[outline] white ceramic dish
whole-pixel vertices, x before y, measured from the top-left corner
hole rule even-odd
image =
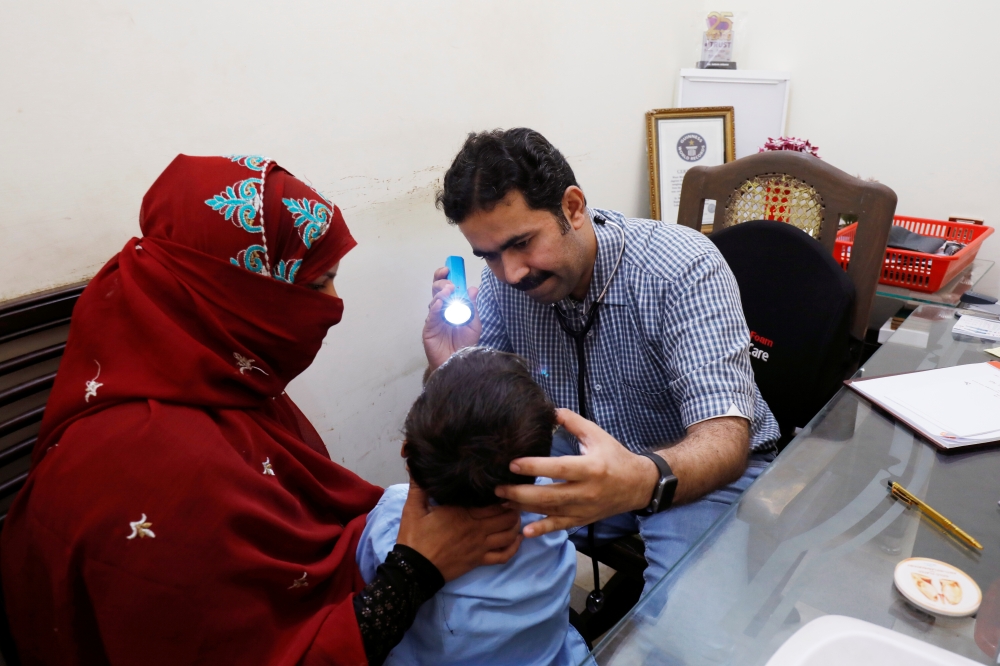
[[[894,582],[900,593],[912,604],[925,611],[938,615],[953,617],[963,617],[971,615],[977,611],[982,601],[982,593],[975,581],[962,571],[949,564],[934,559],[913,557],[903,560],[897,564],[894,574]]]

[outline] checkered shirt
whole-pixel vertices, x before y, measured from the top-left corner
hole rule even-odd
[[[704,235],[686,227],[649,220],[627,218],[615,211],[590,209],[623,229],[626,240],[620,267],[610,284],[594,324],[585,341],[588,417],[634,452],[656,449],[684,438],[688,426],[715,417],[735,414],[734,409],[751,421],[751,451],[771,451],[780,433],[775,420],[755,385],[748,352],[749,336],[735,279],[720,253]],[[574,342],[560,327],[552,306],[537,303],[527,295],[502,283],[485,267],[477,303],[482,324],[481,345],[521,355],[529,361],[534,378],[557,406],[578,412],[577,361]],[[594,224],[599,249],[589,292],[582,304],[567,298],[558,304],[574,331],[583,329],[584,313],[605,286],[621,250],[621,231],[611,224]]]

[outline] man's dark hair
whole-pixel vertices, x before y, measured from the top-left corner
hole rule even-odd
[[[513,190],[520,191],[530,209],[548,211],[555,215],[564,231],[568,231],[569,225],[562,210],[563,195],[568,187],[578,185],[573,172],[563,155],[539,133],[526,127],[504,130],[499,129],[470,134],[444,177],[443,187],[437,194],[436,202],[451,223],[459,224],[476,211],[490,211]]]
[[[514,458],[549,456],[555,424],[555,410],[529,372],[525,361],[516,355],[480,348],[471,348],[457,353],[430,376],[422,393],[411,408],[404,424],[404,454],[414,482],[439,504],[472,507],[488,506],[503,501],[493,493],[496,486],[534,482],[535,478],[510,472],[509,465]]]

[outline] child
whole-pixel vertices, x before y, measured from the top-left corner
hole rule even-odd
[[[501,502],[494,492],[496,485],[535,482],[534,478],[513,474],[509,469],[510,460],[523,456],[549,456],[556,412],[519,356],[473,347],[458,353],[433,373],[405,420],[403,453],[413,480],[438,504],[480,507]],[[577,665],[589,657],[583,638],[569,625],[569,598],[576,571],[575,549],[564,530],[523,541],[516,555],[504,565],[482,566],[448,583],[420,609],[413,625],[387,658],[386,665],[448,664]],[[370,514],[356,553],[362,576],[369,581],[394,545],[408,488],[406,484],[390,486]],[[536,514],[523,513],[522,524],[541,518]]]

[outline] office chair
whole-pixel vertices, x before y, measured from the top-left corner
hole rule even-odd
[[[770,407],[781,430],[780,448],[823,407],[855,370],[860,344],[849,335],[856,298],[855,286],[841,267],[818,241],[787,223],[760,219],[724,228],[710,236],[729,265],[739,286],[742,306],[750,333],[750,360],[761,395]]]
[[[47,401],[66,342],[72,310],[85,285],[79,284],[5,303],[0,306],[0,529],[2,529],[8,509],[27,478],[31,455]],[[3,663],[12,666],[20,664],[7,619],[2,593],[0,589],[0,653]]]

